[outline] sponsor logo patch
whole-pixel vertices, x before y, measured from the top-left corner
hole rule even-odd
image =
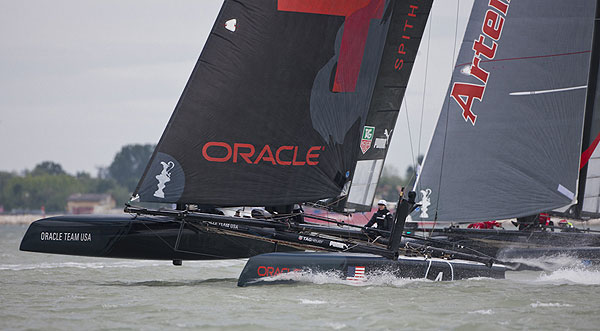
[[[419,202],[421,211],[420,217],[423,218],[429,218],[428,209],[428,208],[431,204],[430,199],[430,197],[432,190],[428,188],[427,189],[421,190],[420,191],[422,198],[421,202]]]
[[[154,197],[165,199],[164,188],[166,187],[166,183],[171,180],[171,172],[175,165],[173,161],[166,162],[160,161],[163,168],[160,174],[154,177],[158,180],[157,189],[154,193]]]
[[[302,270],[301,269],[295,268],[291,270],[287,267],[269,266],[258,266],[257,271],[257,275],[260,277],[264,277],[275,276],[284,273],[294,272],[298,272]]]
[[[235,32],[237,27],[237,20],[235,19],[231,19],[225,22],[225,28],[230,31],[233,32]]]
[[[325,146],[312,146],[306,149],[307,146],[294,146],[290,145],[282,146],[275,146],[271,147],[270,145],[258,146],[246,143],[235,143],[231,144],[224,142],[216,142],[212,141],[204,144],[202,151],[203,158],[210,162],[226,162],[252,164],[269,164],[283,166],[315,166],[319,164],[320,153],[325,150]]]
[[[362,153],[364,154],[370,149],[375,131],[375,127],[369,126],[365,126],[363,130],[360,146]]]
[[[462,110],[462,115],[465,121],[470,122],[474,127],[478,115],[472,111],[473,101],[476,99],[482,102],[490,73],[481,66],[482,62],[490,61],[495,58],[499,44],[497,43],[500,39],[509,7],[508,0],[489,0],[489,8],[486,12],[483,21],[480,35],[474,40],[472,48],[474,52],[472,63],[468,66],[463,67],[459,70],[462,74],[472,76],[481,82],[477,84],[454,82],[451,92],[451,96]]]

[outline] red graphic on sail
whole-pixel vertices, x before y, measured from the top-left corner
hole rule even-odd
[[[600,141],[600,134],[597,135],[597,136],[589,147],[582,153],[581,157],[580,166],[580,170],[587,164],[592,155]]]
[[[355,90],[364,53],[369,26],[371,19],[381,19],[383,14],[384,0],[278,0],[278,11],[286,11],[308,13],[341,16],[345,17],[344,30],[341,43],[337,67],[334,81],[333,92],[354,92]]]

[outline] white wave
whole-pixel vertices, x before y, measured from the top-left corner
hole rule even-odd
[[[320,285],[325,284],[337,284],[353,286],[387,286],[402,287],[415,282],[431,282],[433,281],[421,278],[417,279],[407,278],[400,278],[389,272],[384,272],[373,275],[367,275],[364,281],[351,280],[347,280],[343,277],[341,272],[332,271],[322,272],[313,272],[309,270],[307,271],[297,271],[279,274],[274,276],[260,278],[258,281],[271,282],[290,281],[312,283]]]
[[[236,299],[239,299],[243,300],[250,299],[249,297],[241,295],[235,294],[234,294],[230,296]]]
[[[542,307],[571,307],[574,306],[570,304],[552,303],[543,303],[539,301],[535,302],[537,303],[531,303],[531,307],[535,308]]]
[[[490,309],[486,309],[488,310],[479,310],[468,312],[470,314],[477,314],[488,315],[492,315],[493,313],[494,312]]]
[[[339,330],[347,327],[347,325],[343,323],[330,322],[326,324],[326,326],[331,328],[335,330]]]
[[[579,258],[563,254],[559,254],[561,255],[547,256],[536,258],[514,258],[506,259],[511,262],[520,263],[530,267],[535,267],[545,271],[554,271],[566,268],[578,268],[587,266],[584,259]]]
[[[130,262],[118,262],[114,263],[94,262],[89,262],[85,263],[81,262],[64,262],[48,263],[26,264],[4,264],[0,265],[0,270],[8,270],[19,271],[24,270],[47,269],[69,268],[84,269],[92,269],[115,268],[133,268],[153,266],[158,266],[162,264],[155,261],[134,261]]]
[[[547,282],[555,284],[572,284],[595,285],[600,285],[600,270],[577,268],[564,268],[566,269],[561,269],[548,273],[543,273],[539,276],[538,281]]]
[[[477,277],[473,277],[464,279],[464,281],[487,281],[494,280],[494,278],[488,277],[479,276]]]
[[[283,273],[273,276],[263,277],[256,281],[269,282],[291,281],[298,282],[308,282],[318,284],[343,284],[345,281],[341,277],[341,273],[333,271],[321,272],[313,272],[309,271],[295,271],[287,273]]]
[[[221,260],[199,261],[183,261],[184,265],[189,265],[197,267],[206,268],[222,268],[238,266],[243,266],[247,263],[247,259],[241,259],[239,260]]]
[[[317,305],[321,304],[325,304],[327,303],[326,301],[316,300],[304,299],[300,299],[300,303],[303,304]]]
[[[108,261],[94,262],[61,262],[47,263],[25,264],[0,264],[0,271],[5,270],[9,270],[18,271],[23,270],[46,269],[73,268],[82,269],[124,268],[134,268],[147,267],[168,266],[172,265],[170,261],[140,260],[118,261]],[[218,261],[184,261],[184,265],[188,266],[197,267],[204,269],[223,268],[245,265],[246,260],[220,260]]]
[[[120,306],[121,305],[111,304],[103,304],[100,306],[104,309],[110,309],[119,308]]]

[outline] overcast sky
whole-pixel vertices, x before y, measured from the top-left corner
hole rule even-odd
[[[111,0],[83,1],[79,0],[27,1],[0,0],[0,170],[8,171],[30,169],[42,161],[49,160],[60,163],[68,172],[86,171],[95,175],[97,166],[108,166],[122,145],[136,143],[157,143],[200,53],[222,3],[218,0],[181,0],[177,1],[139,0]],[[458,42],[462,39],[466,22],[473,0],[436,0],[430,19],[432,37],[429,41],[427,27],[405,99],[386,163],[399,169],[401,175],[419,151],[425,153],[447,89],[452,67],[457,7],[459,7]],[[413,145],[412,153],[405,110],[408,112]],[[420,123],[422,108],[424,112],[422,131]],[[427,62],[427,43],[431,44]]]

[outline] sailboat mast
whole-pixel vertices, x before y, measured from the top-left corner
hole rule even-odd
[[[578,190],[578,202],[568,211],[568,215],[578,219],[582,218],[588,168],[588,161],[595,148],[591,147],[596,137],[598,129],[594,130],[594,120],[595,100],[598,86],[600,58],[600,0],[597,0],[592,42],[592,50],[590,62],[586,101],[582,146],[582,156],[581,160],[582,164],[580,171]],[[585,157],[586,151],[590,154]]]

